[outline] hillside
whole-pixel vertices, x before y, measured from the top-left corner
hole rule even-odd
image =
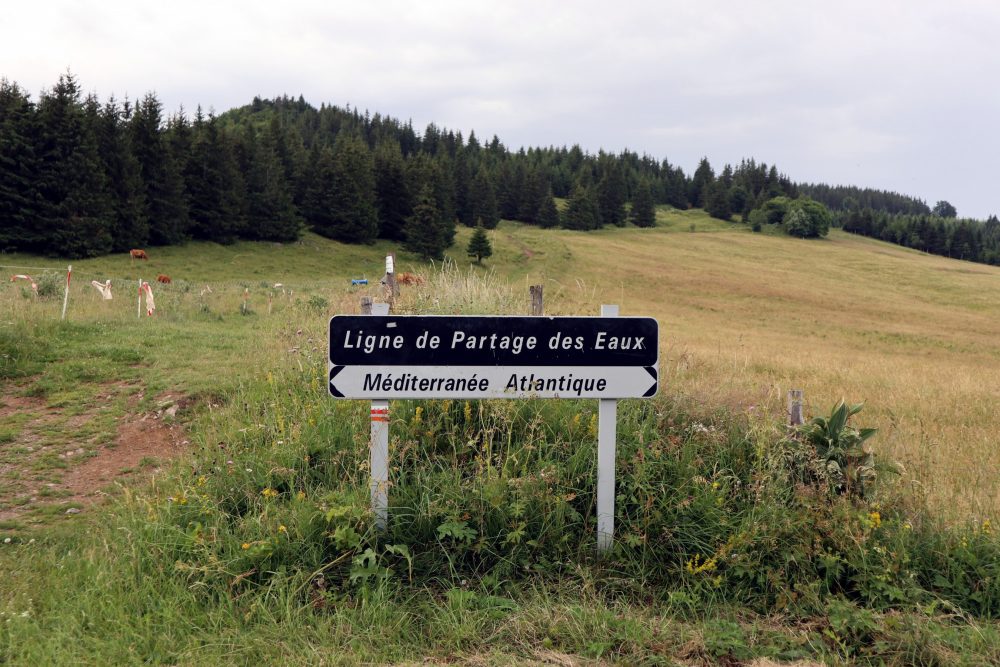
[[[700,212],[660,208],[657,229],[613,228],[587,233],[542,229],[507,221],[490,233],[495,253],[485,266],[518,285],[545,284],[549,313],[597,313],[601,303],[620,303],[623,313],[656,316],[661,323],[663,358],[660,364],[672,390],[736,408],[780,410],[787,388],[802,388],[813,412],[823,412],[839,398],[867,403],[866,415],[880,428],[876,448],[902,463],[935,505],[959,518],[995,514],[1000,492],[994,484],[1000,465],[991,454],[1000,420],[996,407],[1000,390],[1000,268],[936,257],[834,230],[827,240],[805,241],[778,235],[751,234],[744,225],[722,223]],[[86,298],[91,298],[88,280],[169,274],[196,291],[207,285],[231,291],[234,308],[244,287],[249,287],[259,309],[266,286],[279,281],[289,289],[320,291],[337,304],[352,278],[379,278],[385,253],[397,250],[403,270],[427,271],[419,261],[387,241],[371,245],[344,245],[310,234],[295,245],[240,243],[230,246],[198,243],[157,249],[149,262],[136,265],[118,256],[79,261],[73,267]],[[469,263],[463,253],[471,231],[462,227],[449,253],[462,267]],[[3,264],[55,266],[53,262],[20,255],[4,255]]]

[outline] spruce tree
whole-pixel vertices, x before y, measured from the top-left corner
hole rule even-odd
[[[466,226],[471,227],[476,224],[475,209],[473,198],[473,182],[472,171],[465,149],[459,149],[456,154],[454,162],[454,184],[456,215],[459,222]]]
[[[139,163],[132,150],[130,135],[126,124],[125,111],[113,97],[103,106],[97,131],[99,152],[111,189],[113,214],[111,224],[112,252],[121,252],[145,246],[149,240],[148,207]]]
[[[621,166],[611,155],[601,155],[601,162],[602,174],[597,187],[597,197],[601,215],[601,224],[612,224],[616,226],[624,226],[626,218],[624,205],[627,199],[626,185]]]
[[[315,144],[310,152],[308,178],[308,184],[303,197],[301,211],[307,225],[311,227],[318,233],[327,237],[329,233],[321,230],[332,230],[335,224],[333,209],[335,205],[333,192],[334,168],[334,155],[332,147]]]
[[[104,171],[101,164],[93,128],[97,118],[87,118],[85,114],[97,114],[92,102],[88,113],[80,102],[79,87],[71,73],[61,76],[52,90],[42,94],[38,107],[40,160],[38,181],[42,204],[38,221],[44,245],[38,249],[50,254],[67,257],[85,257],[107,254],[112,246],[111,227],[112,204]]]
[[[442,259],[446,244],[442,226],[439,219],[439,212],[436,205],[432,186],[428,183],[419,193],[414,208],[413,213],[407,221],[406,230],[406,249],[421,256],[425,260],[431,259],[438,260]]]
[[[359,137],[340,134],[335,142],[328,174],[321,174],[319,182],[313,184],[313,193],[319,189],[324,190],[322,196],[327,202],[327,211],[318,211],[312,208],[314,230],[319,234],[348,243],[368,243],[376,240],[379,230],[378,214],[376,210],[374,160],[368,145]]]
[[[301,234],[302,220],[294,203],[291,189],[285,178],[285,173],[277,154],[272,134],[265,131],[254,143],[245,179],[247,195],[247,216],[245,236],[250,239],[286,242],[297,240]]]
[[[655,207],[649,182],[644,180],[640,184],[633,200],[630,215],[631,221],[638,227],[654,227],[656,218]]]
[[[579,181],[572,192],[562,219],[562,226],[567,229],[578,230],[591,230],[601,228],[600,211],[596,196],[592,190]]]
[[[211,115],[206,121],[199,107],[192,128],[191,152],[186,175],[190,199],[191,233],[193,237],[225,244],[233,243],[245,230],[244,217],[245,187],[231,143],[226,135],[220,132],[217,119]]]
[[[40,201],[36,185],[38,173],[38,163],[36,158],[34,106],[25,92],[16,84],[0,77],[0,250],[30,250],[39,248],[41,241],[36,221]]]
[[[376,201],[379,226],[378,237],[393,240],[403,240],[406,220],[412,213],[411,197],[407,188],[405,167],[399,143],[394,141],[384,141],[375,149],[374,162]]]
[[[720,179],[707,183],[704,196],[705,200],[704,208],[710,216],[721,220],[730,221],[732,212],[730,209],[730,201],[729,192],[723,180]]]
[[[162,129],[162,106],[154,94],[148,93],[137,105],[129,123],[132,147],[140,168],[145,189],[150,242],[159,245],[179,244],[185,239],[188,225],[188,207],[182,170],[165,139]]]
[[[539,212],[550,189],[546,180],[540,171],[536,168],[530,168],[525,171],[524,184],[520,193],[518,212],[516,219],[530,224],[539,224],[538,218]]]
[[[481,223],[476,226],[467,248],[467,254],[471,257],[475,257],[477,263],[481,263],[484,258],[489,258],[492,254],[492,246]]]
[[[688,199],[691,205],[696,208],[703,208],[705,205],[705,198],[707,185],[715,180],[715,176],[708,159],[703,157],[700,162],[691,180],[689,190]]]
[[[495,229],[500,219],[494,187],[489,174],[485,168],[480,168],[473,181],[471,197],[471,206],[474,219],[481,222],[486,229]]]
[[[560,222],[559,215],[551,189],[550,189],[543,199],[538,211],[537,224],[543,228],[550,228],[557,227]]]

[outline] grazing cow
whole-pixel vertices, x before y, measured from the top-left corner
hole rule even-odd
[[[165,284],[169,284],[172,282],[170,277],[166,275],[162,274],[159,274],[156,279],[159,282]]]
[[[397,283],[400,285],[423,285],[426,281],[424,277],[418,274],[407,272],[403,272],[397,275]]]
[[[135,259],[148,260],[148,257],[145,251],[141,249],[130,249],[130,258]]]

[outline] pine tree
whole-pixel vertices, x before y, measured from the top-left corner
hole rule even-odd
[[[38,219],[46,253],[67,257],[88,257],[109,253],[112,243],[110,227],[112,204],[105,175],[98,152],[96,138],[92,129],[96,122],[94,104],[86,112],[80,102],[79,87],[71,73],[61,76],[52,90],[42,94],[38,107],[40,160],[38,182],[43,202]]]
[[[579,181],[572,192],[562,219],[562,226],[567,229],[578,230],[591,230],[601,228],[600,211],[596,196],[592,190]]]
[[[495,229],[500,219],[495,192],[491,178],[485,168],[480,168],[473,181],[470,203],[474,219],[481,222],[486,229]]]
[[[458,221],[470,228],[476,224],[473,196],[473,182],[472,171],[465,149],[457,151],[454,162],[454,183],[456,214]]]
[[[554,198],[550,189],[543,199],[540,207],[538,213],[537,223],[543,228],[550,228],[557,227],[560,222],[559,214],[555,202]]]
[[[217,119],[211,115],[206,122],[199,107],[192,127],[191,154],[186,175],[190,199],[191,234],[196,238],[227,244],[235,242],[240,235],[246,233],[244,211],[246,193],[244,184],[231,143],[226,135],[220,133]]]
[[[419,255],[426,260],[430,259],[439,260],[443,258],[443,252],[447,246],[440,221],[432,186],[428,184],[419,192],[413,212],[407,222],[406,231],[406,249]]]
[[[36,188],[38,169],[35,146],[36,121],[34,107],[26,93],[5,78],[0,78],[0,250],[29,250],[38,249],[42,242],[36,222],[39,209],[39,194]]]
[[[481,263],[484,258],[489,258],[492,254],[492,246],[481,223],[476,226],[467,248],[467,254],[471,257],[475,257],[477,263]]]
[[[703,157],[700,162],[691,180],[689,191],[688,199],[691,205],[696,208],[703,208],[705,205],[705,198],[707,185],[715,180],[715,176],[708,159]]]
[[[732,212],[730,208],[730,201],[729,192],[723,180],[719,179],[707,184],[704,191],[704,207],[706,211],[710,216],[721,220],[730,221]]]
[[[524,183],[520,195],[518,207],[518,213],[516,219],[531,224],[538,224],[539,212],[550,189],[546,180],[538,168],[530,168],[525,171]]]
[[[379,237],[392,240],[403,240],[406,220],[412,213],[411,197],[407,188],[405,167],[399,143],[394,141],[384,141],[375,149],[374,162],[376,201],[379,225]]]
[[[149,93],[139,102],[129,122],[132,147],[140,166],[148,209],[147,216],[149,223],[150,242],[159,245],[182,243],[186,236],[188,224],[188,206],[185,193],[185,185],[181,168],[165,140],[161,126],[162,118],[162,106],[153,93]]]
[[[149,239],[149,226],[147,217],[148,205],[145,196],[145,186],[141,176],[139,163],[132,151],[130,135],[126,124],[125,111],[112,96],[103,108],[97,130],[99,153],[110,184],[113,214],[111,223],[112,251],[121,252],[145,246]]]
[[[334,144],[332,160],[326,173],[321,173],[319,181],[313,184],[313,192],[322,191],[326,211],[319,211],[311,204],[312,223],[316,232],[324,236],[349,243],[369,243],[376,239],[379,229],[375,195],[374,159],[366,143],[358,137],[341,134]]]
[[[247,213],[245,237],[257,241],[274,241],[285,242],[297,240],[302,230],[302,220],[292,198],[292,190],[285,178],[285,171],[278,157],[272,132],[267,130],[254,140],[248,135],[246,140],[252,140],[245,178],[247,197]]]
[[[412,193],[420,192],[429,185],[433,194],[437,220],[441,228],[441,232],[445,248],[450,247],[454,241],[455,234],[454,199],[453,183],[447,170],[447,156],[442,153],[436,158],[431,158],[425,154],[419,154],[410,159],[407,163],[407,188]]]
[[[302,201],[301,212],[307,225],[311,227],[319,234],[326,235],[322,230],[332,229],[335,223],[332,212],[334,204],[332,183],[334,178],[334,156],[333,149],[327,145],[322,146],[318,143],[313,145],[309,156],[308,183]]]
[[[601,162],[602,174],[597,187],[597,197],[601,215],[601,224],[611,224],[617,226],[624,226],[626,219],[626,214],[624,205],[627,199],[626,184],[620,163],[609,155],[601,155]]]
[[[640,184],[634,197],[630,214],[631,220],[637,227],[654,227],[656,223],[656,216],[654,203],[651,188],[649,182],[644,180]]]

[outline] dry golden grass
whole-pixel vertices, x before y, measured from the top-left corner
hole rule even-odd
[[[661,324],[661,371],[670,390],[745,409],[781,410],[787,388],[805,389],[809,415],[824,412],[839,398],[868,404],[859,421],[881,428],[874,447],[904,465],[906,482],[955,519],[995,515],[1000,503],[1000,458],[995,453],[1000,433],[1000,269],[927,255],[836,231],[827,240],[811,241],[749,233],[744,226],[712,222],[698,212],[660,212],[662,227],[651,230],[630,229],[583,233],[542,231],[513,225],[500,228],[514,248],[530,248],[534,253],[513,264],[511,274],[547,284],[547,295],[555,291],[559,309],[596,314],[600,303],[620,303],[623,314],[655,315]],[[688,232],[690,220],[706,231]]]

